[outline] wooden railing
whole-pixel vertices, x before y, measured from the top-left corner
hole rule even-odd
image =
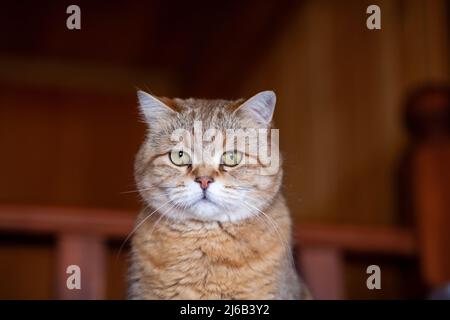
[[[56,247],[54,248],[56,256],[55,277],[55,296],[59,299],[104,299],[106,295],[106,241],[110,239],[124,239],[132,229],[134,217],[128,212],[96,209],[56,207],[26,206],[0,205],[0,232],[12,232],[21,234],[52,235],[56,237]],[[66,283],[68,275],[65,271],[69,265],[78,265],[82,271],[82,290],[68,290]]]
[[[433,289],[448,285],[450,281],[450,193],[450,85],[431,85],[420,88],[409,97],[405,109],[405,122],[410,138],[410,144],[405,163],[409,178],[411,212],[409,214],[415,217],[418,237],[420,260],[422,275],[427,285]]]
[[[403,257],[411,257],[417,254],[416,244],[412,230],[404,228],[382,227],[354,226],[313,224],[298,224],[296,230],[296,243],[299,248],[297,256],[298,263],[301,267],[307,282],[314,296],[323,299],[342,299],[346,297],[344,278],[344,255],[348,253],[375,254],[384,254]]]
[[[133,228],[135,214],[129,212],[109,210],[77,208],[0,205],[0,232],[27,234],[50,234],[56,237],[56,268],[55,277],[56,289],[55,296],[60,299],[104,299],[106,287],[106,241],[112,239],[124,239]],[[343,266],[345,253],[349,252],[390,254],[400,256],[411,256],[416,254],[416,246],[412,232],[407,229],[380,227],[342,226],[311,224],[304,223],[297,226],[295,237],[298,248],[297,258],[307,282],[316,298],[327,299],[342,299],[346,297],[345,291]],[[81,290],[68,290],[66,284],[66,268],[70,265],[79,265],[82,271],[83,286]]]

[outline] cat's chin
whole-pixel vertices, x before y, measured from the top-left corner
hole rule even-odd
[[[234,210],[230,212],[221,207],[213,201],[209,199],[201,199],[194,204],[189,210],[190,214],[183,217],[190,217],[199,220],[207,221],[230,222],[237,222],[241,220],[245,219],[251,216],[251,213],[244,209],[240,210]]]
[[[228,220],[226,213],[215,203],[211,199],[204,198],[197,201],[190,209],[191,212],[194,217],[201,220],[217,220],[221,221]]]

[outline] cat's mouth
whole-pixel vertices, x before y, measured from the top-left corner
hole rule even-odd
[[[206,198],[204,198],[200,199],[197,203],[207,203],[214,204],[214,202]]]
[[[214,205],[216,204],[210,197],[206,191],[207,190],[203,191],[201,198],[197,201],[197,204],[203,204],[201,203],[205,204],[207,203],[210,204],[214,204]]]

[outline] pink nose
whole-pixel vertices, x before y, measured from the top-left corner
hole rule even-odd
[[[203,190],[206,190],[208,187],[210,183],[214,182],[214,179],[212,177],[208,176],[200,176],[195,178],[195,182],[198,182]]]

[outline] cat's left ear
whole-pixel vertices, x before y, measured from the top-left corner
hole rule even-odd
[[[269,125],[272,119],[276,103],[276,94],[272,91],[263,91],[253,96],[241,104],[234,112],[241,111],[246,112],[253,117],[266,125]]]

